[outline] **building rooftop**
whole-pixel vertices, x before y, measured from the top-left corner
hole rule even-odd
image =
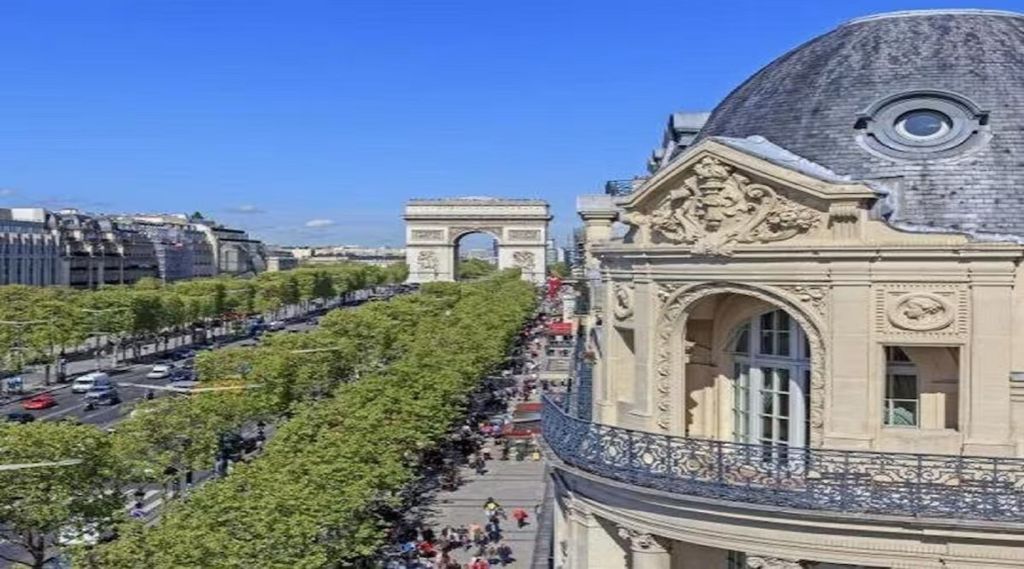
[[[718,105],[697,138],[722,137],[740,141],[756,135],[837,175],[887,189],[891,224],[908,229],[963,232],[979,237],[1001,235],[1024,236],[1024,14],[983,10],[927,10],[884,14],[855,19],[784,54],[746,80]]]

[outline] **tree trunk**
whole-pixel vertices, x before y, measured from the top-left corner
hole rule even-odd
[[[44,569],[46,558],[46,548],[45,533],[35,537],[34,532],[29,532],[27,542],[29,544],[28,551],[32,558],[32,569]]]

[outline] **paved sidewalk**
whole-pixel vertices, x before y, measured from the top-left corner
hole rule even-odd
[[[472,469],[462,468],[461,473],[463,484],[455,491],[439,491],[428,510],[426,525],[439,533],[446,526],[456,527],[474,524],[484,525],[488,519],[482,507],[488,497],[493,497],[504,509],[509,518],[502,522],[503,540],[512,548],[515,561],[505,567],[516,569],[524,569],[531,566],[537,533],[537,507],[544,500],[544,462],[529,460],[520,461],[495,459],[487,462],[488,472],[478,476]],[[510,515],[515,508],[522,508],[529,513],[528,525],[520,530]],[[470,550],[462,549],[455,552],[455,558],[464,566],[475,553],[474,548]]]

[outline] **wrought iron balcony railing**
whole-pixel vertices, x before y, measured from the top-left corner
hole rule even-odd
[[[669,492],[776,507],[849,513],[864,513],[927,518],[983,520],[1024,523],[1024,460],[1011,458],[851,451],[766,446],[670,436],[609,426],[582,420],[567,413],[560,401],[546,398],[542,417],[545,442],[564,463],[609,479]]]

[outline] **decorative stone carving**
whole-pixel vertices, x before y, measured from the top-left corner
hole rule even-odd
[[[482,226],[452,226],[449,230],[449,236],[452,242],[455,242],[464,235],[474,233],[487,233],[494,237],[500,241],[502,234],[502,228],[498,226]]]
[[[539,230],[529,229],[508,229],[507,234],[509,240],[518,241],[537,241],[541,239],[541,234]]]
[[[651,534],[635,530],[627,527],[618,526],[618,534],[620,538],[629,542],[632,551],[653,552],[663,552],[667,549],[660,543],[656,537]]]
[[[784,559],[772,557],[754,556],[746,556],[746,564],[748,569],[804,569],[804,565],[799,560]]]
[[[685,179],[681,186],[671,191],[650,211],[631,211],[622,217],[626,223],[635,226],[638,241],[691,245],[693,254],[730,255],[736,243],[764,243],[784,240],[809,231],[821,222],[823,213],[784,197],[766,184],[755,183],[716,158],[708,156],[700,160],[693,168],[693,175]]]
[[[824,421],[826,364],[824,335],[822,334],[820,321],[808,318],[809,313],[801,310],[800,301],[782,290],[774,291],[737,283],[707,282],[689,285],[684,287],[676,284],[664,284],[659,287],[658,295],[662,305],[656,329],[655,371],[656,375],[656,424],[661,430],[670,431],[674,412],[672,399],[673,367],[672,360],[674,339],[685,333],[685,323],[689,307],[702,298],[716,294],[731,293],[749,296],[785,309],[800,325],[806,334],[811,348],[810,407],[808,411],[810,427],[810,442],[812,447],[820,447],[824,438]],[[681,342],[685,353],[685,336]]]
[[[793,296],[809,307],[817,314],[823,316],[827,314],[828,306],[828,293],[827,288],[821,286],[805,285],[796,285],[783,287],[783,288],[791,292]]]
[[[513,263],[514,267],[526,270],[526,269],[533,270],[535,263],[535,256],[533,252],[527,251],[518,251],[513,254]]]
[[[437,271],[439,268],[439,259],[434,251],[420,251],[417,256],[417,261],[421,270],[432,271]]]
[[[570,494],[567,494],[563,499],[563,507],[567,518],[572,521],[582,522],[586,522],[591,515],[584,503]]]
[[[877,287],[876,294],[876,326],[879,333],[890,336],[903,337],[962,338],[967,336],[968,314],[969,309],[965,285],[936,283],[923,284],[919,283],[898,284],[888,283]]]
[[[630,283],[616,283],[613,288],[614,294],[614,305],[613,312],[615,317],[618,321],[626,320],[632,317],[634,312],[634,286]]]
[[[413,229],[411,232],[411,239],[419,241],[443,241],[444,237],[444,232],[440,229]]]
[[[893,307],[888,311],[888,319],[895,326],[906,330],[923,331],[936,330],[947,327],[953,322],[954,313],[947,301],[937,295],[928,293],[909,293],[896,300]]]

